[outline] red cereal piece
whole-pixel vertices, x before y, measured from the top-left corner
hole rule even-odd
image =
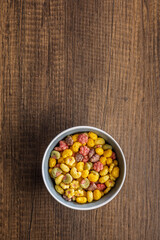
[[[59,163],[54,166],[58,168],[60,167],[60,163]]]
[[[87,134],[83,133],[84,134],[80,134],[78,137],[78,141],[83,144],[88,142],[88,138]]]
[[[87,146],[81,146],[80,149],[79,153],[83,155],[84,156],[88,155],[88,154],[90,150]]]
[[[59,143],[59,147],[63,150],[62,151],[69,148],[65,141],[60,141]]]
[[[99,161],[95,163],[94,162],[93,169],[98,172],[102,170],[103,170],[103,164]]]
[[[105,190],[106,189],[106,185],[103,183],[99,184],[97,184],[97,189],[101,191]]]
[[[88,162],[89,158],[88,156],[85,156],[82,161],[85,163],[86,162]]]
[[[95,148],[101,148],[103,146],[99,144],[100,145],[96,145]]]
[[[116,155],[115,152],[112,152],[111,158],[114,160],[116,159]]]
[[[54,150],[59,151],[59,152],[63,151],[61,147],[55,147]]]

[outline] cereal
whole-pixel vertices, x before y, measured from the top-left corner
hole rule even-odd
[[[94,162],[93,169],[98,172],[102,170],[103,168],[103,164],[99,161],[95,163]]]
[[[89,187],[90,183],[91,182],[87,179],[89,178],[87,178],[83,179],[80,183],[80,186],[85,189],[87,189]]]
[[[87,191],[87,200],[88,202],[92,202],[93,200],[93,192],[91,191]]]
[[[84,163],[82,162],[78,162],[80,163],[77,163],[76,167],[79,172],[82,172],[84,168]]]
[[[58,185],[62,182],[64,176],[65,175],[61,174],[59,176],[55,178],[55,182],[57,186]]]
[[[103,152],[103,148],[99,147],[97,148],[96,148],[95,152],[99,155],[103,155],[104,151]]]
[[[105,153],[103,154],[106,158],[110,158],[112,155],[112,151],[113,150],[109,149],[103,152]]]
[[[91,138],[89,138],[87,144],[88,147],[94,147],[95,143],[93,139]]]
[[[106,194],[114,187],[116,180],[119,176],[119,172],[120,172],[118,160],[116,160],[116,154],[112,148],[112,146],[106,142],[103,138],[98,136],[93,131],[88,133],[81,133],[72,135],[65,138],[65,140],[61,140],[57,146],[52,151],[48,161],[48,172],[50,176],[53,180],[55,184],[54,186],[56,191],[67,201],[75,201],[80,204],[88,203],[99,200],[105,194]]]
[[[90,138],[94,139],[92,140],[97,140],[98,137],[97,134],[93,133],[94,132],[89,132],[89,134],[88,134]]]
[[[106,185],[103,183],[99,184],[97,184],[97,189],[101,191],[104,191],[106,189]]]
[[[71,136],[67,136],[67,139],[66,137],[65,141],[68,146],[72,146],[73,144],[73,140]]]
[[[95,191],[94,189],[93,196],[94,200],[99,200],[101,198],[101,194],[100,190],[96,189]]]
[[[87,146],[81,146],[80,149],[79,153],[83,155],[84,156],[88,155],[88,154],[90,150]]]
[[[67,149],[62,152],[62,157],[65,158],[72,156],[73,153],[71,149]]]
[[[77,203],[86,203],[87,202],[87,198],[85,197],[77,197],[76,200]]]
[[[62,171],[67,172],[71,171],[70,170],[68,166],[66,164],[62,163],[61,162],[60,167],[62,170]]]
[[[109,176],[107,174],[106,176],[100,177],[99,180],[100,183],[105,183],[109,178]]]
[[[90,159],[95,153],[95,150],[93,149],[92,148],[89,152],[88,156],[89,156]]]
[[[52,168],[56,165],[56,159],[52,157],[49,159],[49,167]]]
[[[57,151],[53,150],[51,153],[51,157],[57,159],[61,158],[60,157],[60,153]]]
[[[111,172],[113,177],[118,178],[119,176],[119,167],[114,167],[112,171],[113,172]]]
[[[96,154],[94,154],[90,159],[91,162],[94,163],[98,161],[99,161],[100,157],[100,155]]]
[[[81,154],[80,153],[76,153],[75,156],[76,161],[79,162],[83,160],[84,156]]]
[[[70,184],[71,183],[73,179],[71,175],[68,173],[63,177],[63,182],[67,184]]]
[[[89,157],[87,156],[85,156],[82,161],[85,163],[89,161]]]
[[[88,138],[87,134],[83,133],[82,135],[81,133],[78,137],[78,142],[82,143],[83,144],[88,142]]]
[[[95,145],[104,145],[105,144],[105,140],[104,139],[99,137],[99,139],[98,137],[95,141]]]
[[[100,175],[103,176],[107,175],[108,171],[108,166],[104,166],[103,168],[104,169],[100,171]]]

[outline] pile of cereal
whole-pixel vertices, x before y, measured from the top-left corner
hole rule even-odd
[[[91,202],[94,200],[99,200],[103,195],[108,193],[115,184],[116,179],[119,177],[119,171],[118,162],[116,159],[116,154],[112,149],[111,145],[107,144],[103,138],[99,137],[93,131],[88,133],[81,133],[70,136],[68,135],[66,139],[59,142],[59,146],[55,147],[51,154],[49,161],[49,172],[50,176],[54,179],[55,185],[55,190],[62,195],[65,200],[70,201],[75,201],[78,203],[82,203]]]

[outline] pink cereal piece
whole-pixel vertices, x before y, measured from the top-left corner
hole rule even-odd
[[[59,152],[63,151],[61,147],[55,147],[54,150],[59,151]]]
[[[87,134],[83,133],[84,134],[80,134],[78,137],[78,141],[83,144],[88,142],[88,138]]]
[[[101,148],[103,146],[99,144],[100,145],[96,145],[95,148]]]
[[[103,164],[99,161],[95,163],[94,162],[93,169],[98,172],[102,170],[103,170]]]
[[[62,151],[69,148],[65,141],[60,141],[59,143],[59,147],[63,150]]]
[[[58,172],[56,173],[56,177],[57,177],[62,173]]]
[[[105,190],[106,189],[106,185],[103,183],[99,184],[101,183],[97,184],[97,189],[101,191]]]
[[[84,162],[88,162],[89,158],[88,156],[85,156],[82,161],[82,162],[86,163]]]
[[[87,146],[81,146],[80,149],[79,153],[83,155],[84,156],[88,155],[88,154],[90,150]]]
[[[114,160],[116,159],[116,155],[115,152],[112,152],[111,158]]]
[[[85,182],[84,178],[80,183],[80,184],[84,184]]]
[[[55,167],[59,168],[60,166],[59,162],[58,164],[55,165]]]

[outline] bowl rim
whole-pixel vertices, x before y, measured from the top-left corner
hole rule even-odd
[[[53,138],[47,147],[43,156],[42,163],[42,177],[45,185],[48,191],[55,200],[66,207],[76,210],[91,210],[96,209],[105,205],[110,202],[113,198],[115,198],[120,191],[124,183],[126,176],[126,162],[124,154],[120,146],[117,142],[111,135],[104,131],[96,127],[88,126],[84,126],[80,125],[82,126],[76,126],[68,128],[61,132]],[[64,134],[71,130],[77,130],[77,133],[82,131],[80,130],[85,128],[88,128],[90,132],[91,131],[98,131],[106,135],[113,140],[119,149],[122,155],[123,162],[124,166],[124,172],[122,180],[116,192],[107,200],[102,203],[95,206],[89,207],[80,208],[76,206],[71,206],[70,207],[69,202],[64,203],[54,195],[48,186],[45,178],[45,170],[44,165],[46,160],[46,156],[49,150],[49,149],[53,143],[55,141]],[[76,132],[75,133],[76,135]]]

